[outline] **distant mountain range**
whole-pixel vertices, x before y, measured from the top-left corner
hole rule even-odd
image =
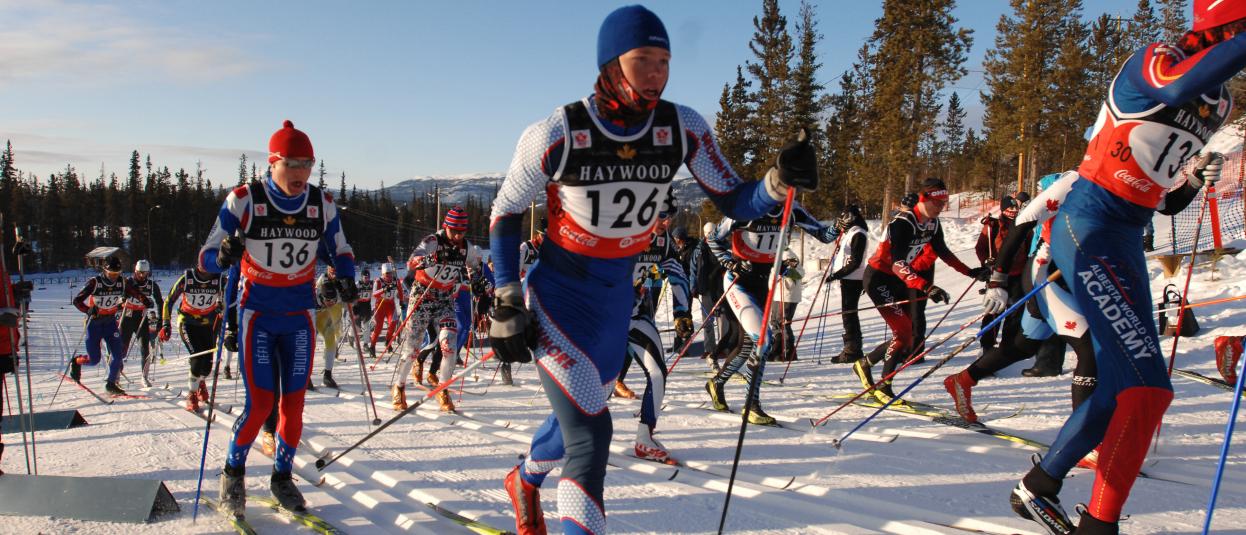
[[[477,173],[473,174],[437,176],[424,176],[408,179],[383,188],[395,203],[405,203],[411,200],[413,194],[432,194],[434,188],[439,189],[444,203],[465,202],[470,195],[487,202],[492,201],[504,178],[504,173]],[[675,194],[679,205],[698,204],[705,195],[690,175],[682,174],[676,176],[674,183]]]

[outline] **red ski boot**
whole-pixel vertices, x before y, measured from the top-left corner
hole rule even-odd
[[[972,423],[977,423],[978,419],[976,414],[972,406],[972,388],[977,384],[969,375],[967,369],[944,379],[944,386],[946,390],[951,396],[955,404],[955,408],[959,415],[966,421]]]
[[[542,510],[540,504],[539,488],[525,481],[520,475],[520,466],[516,466],[505,478],[505,488],[510,499],[516,516],[516,535],[546,535],[547,533]]]

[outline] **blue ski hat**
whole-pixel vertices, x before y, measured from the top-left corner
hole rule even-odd
[[[670,50],[669,39],[665,27],[657,15],[639,4],[618,8],[607,16],[600,27],[598,38],[597,59],[599,68],[632,49],[648,46],[653,46]]]

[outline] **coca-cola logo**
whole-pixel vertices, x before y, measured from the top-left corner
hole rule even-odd
[[[1114,172],[1114,177],[1133,188],[1143,192],[1149,192],[1152,188],[1154,183],[1148,179],[1140,178],[1133,176],[1125,169],[1121,169]]]
[[[562,226],[559,230],[559,235],[576,243],[588,247],[595,247],[599,240],[596,238],[586,234],[575,231],[566,226]]]

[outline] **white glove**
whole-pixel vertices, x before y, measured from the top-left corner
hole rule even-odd
[[[1209,183],[1213,185],[1220,179],[1222,169],[1224,162],[1224,157],[1219,153],[1214,152],[1204,153],[1204,154],[1198,159],[1190,176],[1189,181],[1194,188],[1201,188],[1205,183]]]
[[[1003,273],[992,272],[990,280],[987,287],[983,302],[984,310],[987,314],[997,315],[1007,309],[1009,298],[1006,287],[1007,275]]]

